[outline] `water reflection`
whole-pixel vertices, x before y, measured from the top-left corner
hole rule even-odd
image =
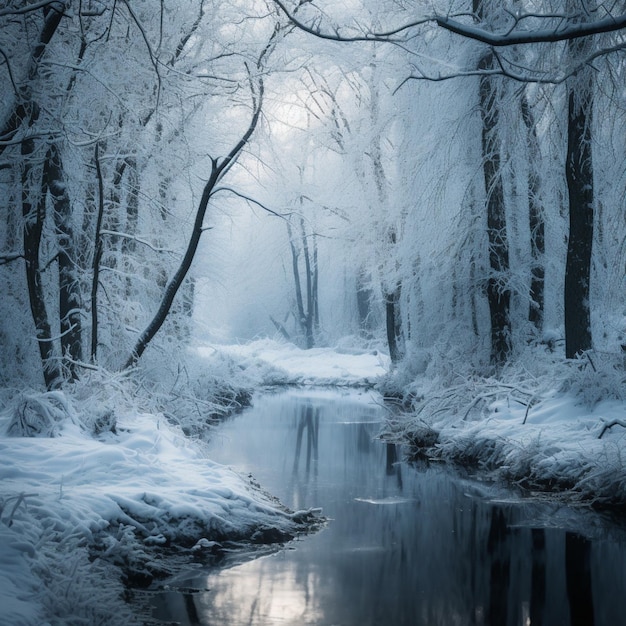
[[[439,468],[414,469],[403,464],[397,446],[375,440],[383,417],[381,408],[368,402],[367,395],[292,392],[259,398],[254,409],[228,422],[212,445],[212,457],[255,475],[262,484],[293,508],[320,506],[332,520],[324,531],[299,541],[274,554],[220,571],[192,571],[177,581],[178,585],[209,590],[191,595],[164,593],[158,599],[160,619],[178,620],[181,624],[270,626],[275,624],[360,625],[489,625],[496,626],[577,625],[596,626],[622,623],[626,605],[623,592],[626,581],[625,539],[620,529],[567,508],[520,501],[486,486],[455,478]]]

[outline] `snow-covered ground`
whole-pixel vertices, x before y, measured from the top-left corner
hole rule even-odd
[[[346,386],[370,386],[389,371],[390,362],[387,354],[378,349],[362,350],[349,345],[331,348],[316,348],[304,350],[290,343],[263,339],[246,344],[226,345],[208,345],[197,348],[198,354],[209,359],[219,355],[226,355],[235,360],[259,385],[283,385],[288,384]]]
[[[289,512],[247,478],[209,460],[201,442],[187,438],[174,422],[184,423],[183,416],[143,410],[133,393],[122,393],[123,384],[102,372],[65,391],[1,396],[0,431],[0,626],[71,624],[133,624],[135,619],[122,600],[121,571],[145,578],[167,572],[171,553],[195,554],[216,549],[214,543],[240,539],[263,541],[290,537],[314,525],[318,511]],[[593,364],[548,362],[503,373],[499,380],[446,374],[399,381],[388,375],[388,357],[376,350],[318,348],[307,352],[290,344],[263,340],[244,345],[199,347],[189,357],[200,374],[186,383],[192,395],[212,384],[219,371],[236,389],[285,384],[372,385],[387,375],[381,387],[409,392],[409,412],[390,413],[391,431],[410,441],[428,457],[476,467],[535,490],[567,491],[568,498],[609,506],[626,505],[626,403],[623,365],[606,361]],[[194,405],[188,397],[178,411]]]
[[[168,558],[174,554],[214,553],[217,543],[244,540],[255,542],[281,541],[309,529],[319,518],[318,511],[289,512],[250,480],[208,459],[202,443],[188,438],[163,415],[145,413],[112,392],[108,400],[112,410],[90,395],[88,380],[77,389],[44,393],[19,394],[6,401],[0,417],[0,626],[41,626],[47,624],[132,624],[136,622],[122,599],[122,572],[139,580],[168,572]],[[103,385],[101,380],[94,382],[94,390]]]
[[[626,369],[621,359],[610,355],[597,355],[577,361],[565,361],[535,351],[528,360],[502,372],[498,379],[448,375],[442,378],[419,378],[405,388],[412,396],[409,409],[391,421],[395,433],[413,444],[418,454],[431,459],[451,462],[489,473],[494,478],[516,483],[533,492],[607,508],[626,509]]]

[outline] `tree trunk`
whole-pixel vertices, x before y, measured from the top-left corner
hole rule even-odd
[[[58,387],[61,382],[61,373],[55,358],[50,324],[43,291],[39,259],[40,247],[45,214],[47,187],[45,177],[42,176],[37,195],[37,204],[33,206],[31,191],[35,187],[34,180],[37,171],[33,166],[33,159],[35,147],[34,141],[30,136],[23,140],[21,147],[22,163],[22,209],[24,221],[23,234],[24,255],[30,307],[35,327],[46,388],[50,390]],[[37,116],[36,110],[32,117],[31,126]]]
[[[44,9],[44,20],[38,41],[33,50],[29,61],[28,76],[28,82],[32,82],[37,76],[40,61],[45,51],[46,47],[53,37],[64,15],[66,8],[66,3],[60,0],[56,1],[52,0]],[[11,145],[11,141],[25,122],[32,125],[33,120],[32,113],[32,103],[28,93],[22,93],[20,98],[14,105],[0,127],[0,156],[9,145]]]
[[[394,365],[402,359],[401,338],[402,334],[400,313],[399,308],[399,304],[401,292],[401,287],[399,283],[394,291],[385,294],[386,330],[390,356],[391,361]]]
[[[140,336],[124,366],[124,370],[133,366],[142,355],[149,344],[164,323],[171,309],[175,297],[191,267],[202,233],[202,226],[210,198],[215,186],[220,178],[222,168],[213,160],[211,175],[205,186],[196,215],[193,228],[186,252],[175,274],[166,286],[160,305],[154,317]]]
[[[56,144],[52,143],[48,150],[44,167],[44,175],[52,204],[58,249],[57,257],[59,281],[59,311],[62,361],[72,380],[77,378],[76,364],[82,360],[82,339],[81,298],[77,262],[78,257],[72,223],[71,205],[65,182],[61,156]]]
[[[218,183],[234,164],[256,128],[261,112],[263,100],[264,86],[262,80],[259,80],[258,91],[253,97],[253,104],[254,108],[252,118],[246,131],[230,152],[220,161],[212,158],[211,171],[208,180],[205,185],[197,210],[192,231],[185,253],[177,270],[167,285],[161,299],[160,305],[152,320],[139,337],[130,355],[124,365],[123,370],[135,365],[165,321],[171,309],[174,300],[190,269],[198,247],[203,229],[203,224],[208,205]]]
[[[528,318],[540,334],[543,329],[544,305],[545,297],[544,293],[545,273],[544,263],[545,247],[545,222],[543,208],[540,201],[540,178],[538,168],[540,161],[540,152],[534,118],[525,93],[521,100],[521,115],[527,131],[528,163],[529,170],[528,179],[529,219],[531,258],[531,273],[530,300]]]
[[[125,234],[133,236],[136,235],[139,216],[139,174],[137,160],[133,157],[129,157],[124,160],[127,164],[128,176],[128,189],[126,201],[126,221],[124,229]],[[132,277],[133,273],[131,257],[135,255],[136,247],[136,243],[134,239],[126,237],[122,240],[121,247],[121,253],[125,263],[126,284],[125,288],[127,298],[131,298],[133,287],[133,282]]]
[[[103,178],[99,154],[99,144],[96,144],[94,158],[98,187],[98,203],[95,232],[94,237],[94,247],[92,267],[91,302],[91,347],[90,356],[93,363],[97,362],[99,320],[98,315],[99,311],[97,298],[99,281],[100,266],[103,250],[103,244],[101,234],[102,223],[104,212],[104,189]]]
[[[307,236],[305,228],[304,220],[301,216],[300,221],[302,243],[302,247],[304,256],[306,281],[306,291],[307,307],[306,314],[304,319],[305,323],[305,330],[306,346],[308,350],[314,347],[314,337],[313,333],[314,317],[314,311],[313,274]]]
[[[511,352],[510,323],[510,307],[511,293],[508,285],[509,277],[509,253],[506,223],[504,193],[501,168],[500,141],[498,129],[499,112],[498,91],[491,76],[483,75],[480,79],[479,88],[480,108],[482,127],[483,170],[486,194],[487,225],[490,271],[487,286],[487,295],[490,313],[491,329],[491,359],[493,364],[500,365],[506,362]],[[479,70],[490,70],[493,66],[493,54],[489,51],[479,61]]]
[[[298,325],[301,330],[304,326],[305,314],[299,267],[299,252],[294,240],[293,230],[289,221],[286,222],[290,246],[292,265],[292,272],[294,277],[295,293],[296,297],[297,317]]]
[[[358,274],[356,280],[356,300],[359,324],[359,329],[361,334],[368,338],[371,336],[372,326],[372,290],[368,287],[365,275],[365,271],[361,270]]]
[[[570,87],[568,106],[568,135],[566,175],[569,198],[569,228],[564,293],[566,358],[573,358],[592,347],[589,298],[590,294],[590,271],[593,235],[594,209],[593,173],[591,143],[591,128],[592,104],[591,87],[589,81],[583,86]]]

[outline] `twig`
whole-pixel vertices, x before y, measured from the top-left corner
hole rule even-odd
[[[607,430],[611,428],[616,425],[618,425],[624,428],[626,428],[626,424],[623,420],[615,419],[610,422],[604,425],[604,426],[602,430],[597,439],[601,439]]]

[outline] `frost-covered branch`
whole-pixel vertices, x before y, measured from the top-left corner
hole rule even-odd
[[[214,190],[214,195],[222,191],[226,192],[231,193],[236,196],[241,198],[248,202],[256,205],[265,211],[273,215],[284,219],[288,217],[291,213],[283,214],[285,213],[280,213],[271,209],[259,201],[230,187],[226,187],[222,186]]]
[[[155,246],[144,238],[124,232],[105,229],[100,230],[100,235],[105,235],[112,236],[123,239],[131,240],[141,244],[158,253],[164,252],[174,254],[176,254],[176,251],[168,248],[158,247]]]
[[[437,25],[449,31],[467,38],[482,42],[495,47],[500,47],[521,44],[547,43],[571,40],[598,34],[613,32],[626,28],[626,13],[618,16],[608,16],[602,19],[591,22],[582,22],[576,23],[566,22],[564,26],[521,31],[509,30],[502,33],[491,32],[473,24],[461,22],[447,17],[437,17],[433,18]]]
[[[0,254],[0,265],[5,265],[16,260],[25,258],[22,253],[8,253],[6,254]]]
[[[183,258],[177,270],[166,287],[158,309],[152,320],[141,334],[123,368],[127,369],[134,366],[165,321],[169,313],[174,300],[190,269],[198,247],[203,230],[203,224],[208,205],[215,192],[218,183],[238,159],[244,147],[248,142],[257,126],[261,113],[263,101],[264,87],[262,79],[259,79],[256,94],[253,90],[253,114],[248,127],[241,138],[228,154],[220,160],[212,158],[210,175],[204,187],[201,199],[197,209],[192,232]]]

